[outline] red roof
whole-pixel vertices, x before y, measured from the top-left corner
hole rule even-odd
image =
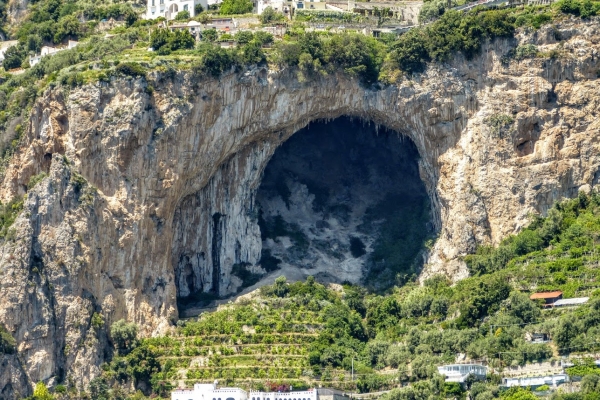
[[[538,299],[550,299],[559,297],[563,294],[562,291],[555,291],[551,292],[547,292],[535,293],[529,296],[531,300]]]

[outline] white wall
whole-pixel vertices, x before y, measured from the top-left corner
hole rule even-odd
[[[160,17],[165,17],[170,20],[175,18],[178,12],[184,11],[186,5],[190,14],[190,18],[196,16],[195,9],[195,5],[198,4],[202,5],[203,9],[207,11],[208,5],[208,0],[190,0],[186,1],[160,0],[147,0],[147,9],[145,15],[145,19],[154,19]],[[176,11],[171,13],[170,9],[172,5]]]

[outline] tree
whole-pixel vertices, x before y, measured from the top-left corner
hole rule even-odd
[[[239,31],[235,36],[235,40],[236,40],[238,44],[242,45],[247,44],[253,40],[254,36],[252,32],[248,31]]]
[[[169,43],[172,50],[186,49],[190,49],[194,47],[195,40],[191,33],[187,30],[179,30],[174,32],[170,39]]]
[[[213,42],[217,40],[218,36],[218,33],[216,29],[214,28],[210,28],[212,29],[207,29],[202,31],[202,39],[209,42]]]
[[[361,34],[341,34],[339,35],[334,35],[329,41],[325,42],[324,55],[325,60],[343,69],[347,74],[359,77],[363,83],[368,84],[376,82],[378,78],[379,70],[378,59],[381,44],[373,38],[367,37]]]
[[[396,62],[401,70],[408,73],[422,72],[425,68],[426,63],[431,59],[428,53],[428,40],[422,29],[411,29],[400,37],[398,41],[392,46],[391,58]]]
[[[203,24],[208,24],[211,20],[210,16],[206,12],[202,12],[196,16],[195,19],[197,21]]]
[[[32,34],[27,37],[26,42],[26,49],[29,51],[35,52],[35,53],[39,52],[42,46],[42,38],[38,35]]]
[[[582,378],[581,383],[581,391],[583,394],[587,394],[600,393],[600,375],[587,375]]]
[[[460,398],[460,397],[464,391],[460,383],[454,382],[446,382],[444,385],[444,394],[448,397]]]
[[[234,64],[234,60],[231,54],[231,52],[218,46],[211,44],[203,44],[203,48],[206,48],[205,53],[199,62],[192,67],[195,73],[210,75],[214,77],[219,77],[222,73],[231,68]]]
[[[553,339],[560,351],[568,353],[570,349],[573,340],[578,334],[578,329],[571,321],[567,319],[568,320],[562,320],[559,325],[554,332]]]
[[[0,323],[0,354],[4,353],[7,354],[13,354],[16,348],[16,341],[7,329]]]
[[[280,277],[276,278],[275,283],[273,287],[273,293],[278,297],[285,297],[289,290],[285,276],[278,276]]]
[[[96,377],[90,381],[88,388],[92,398],[96,400],[109,400],[109,389],[106,380],[102,377]]]
[[[110,331],[112,339],[116,348],[120,354],[125,354],[132,350],[137,344],[137,338],[138,328],[135,323],[128,323],[122,319],[113,324]]]
[[[152,374],[160,371],[160,366],[155,349],[151,346],[145,345],[137,347],[127,356],[129,363],[129,372],[136,380],[138,382],[142,381],[149,382]]]
[[[33,394],[33,399],[38,400],[53,400],[54,398],[50,393],[46,386],[43,382],[38,382],[35,387]]]
[[[194,10],[196,15],[197,15],[203,12],[204,10],[203,6],[199,3],[195,5]]]
[[[253,4],[251,0],[224,0],[221,4],[220,13],[226,15],[241,14],[250,13],[253,9]]]
[[[188,30],[178,30],[174,32],[171,32],[167,29],[157,29],[151,33],[150,44],[155,51],[167,52],[183,49],[189,49],[193,48],[195,42],[194,38]]]
[[[422,7],[419,13],[419,22],[423,23],[431,21],[436,19],[443,15],[446,10],[446,6],[448,5],[448,0],[433,0],[431,1],[424,2]]]
[[[254,35],[254,40],[258,43],[262,45],[273,43],[274,39],[272,34],[267,32],[261,31],[257,31]]]
[[[344,299],[349,308],[354,310],[364,318],[367,310],[364,302],[364,298],[366,295],[366,290],[359,287],[348,287],[350,288],[345,288]]]
[[[542,248],[544,243],[538,232],[530,230],[525,230],[518,235],[514,237],[513,242],[514,250],[516,255],[524,255],[531,252],[538,250]]]
[[[377,301],[373,301],[369,306],[366,314],[368,326],[375,329],[377,331],[389,328],[397,325],[399,319],[401,314],[401,307],[394,297],[389,296]]]
[[[26,52],[21,45],[16,45],[7,49],[4,56],[3,65],[4,69],[8,70],[21,67],[22,62],[27,56]]]
[[[72,15],[67,15],[59,20],[57,23],[57,28],[56,32],[54,36],[54,42],[58,43],[62,42],[65,38],[70,37],[76,37],[80,35],[81,29],[81,25],[78,20],[76,16]]]
[[[175,18],[175,20],[180,21],[187,20],[190,18],[190,14],[188,10],[184,10],[179,12],[178,12]]]
[[[503,394],[502,399],[505,400],[537,400],[537,396],[536,396],[529,390],[518,387],[512,387]]]
[[[260,20],[262,24],[267,24],[271,22],[276,21],[282,20],[284,17],[283,13],[276,12],[273,8],[269,6],[263,10],[263,12],[259,17]]]
[[[505,304],[508,310],[508,314],[518,318],[525,323],[533,323],[540,317],[541,313],[540,309],[537,304],[530,300],[528,296],[519,292],[513,292],[506,301]]]

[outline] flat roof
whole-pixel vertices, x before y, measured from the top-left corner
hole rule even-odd
[[[485,367],[485,366],[481,364],[469,363],[465,363],[461,364],[448,364],[440,366],[441,367],[446,367],[463,366],[478,366],[486,368]]]
[[[573,305],[577,305],[586,303],[589,299],[589,297],[580,297],[582,298],[577,298],[563,299],[557,300],[554,304],[555,307],[560,306]]]
[[[531,300],[538,299],[546,299],[553,298],[563,295],[562,291],[555,291],[551,292],[545,292],[535,293],[529,296]]]

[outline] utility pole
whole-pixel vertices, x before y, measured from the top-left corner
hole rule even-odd
[[[352,358],[352,362],[351,366],[352,364],[351,371],[351,380],[353,383],[354,370],[353,366],[354,358]],[[353,397],[352,392],[350,396],[352,399]],[[351,389],[354,390],[356,389]]]

